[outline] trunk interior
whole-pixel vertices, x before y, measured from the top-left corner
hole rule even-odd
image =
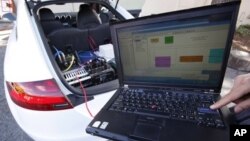
[[[118,21],[124,19],[111,7],[104,3],[80,3],[78,2],[74,3],[45,3],[37,8],[36,13],[38,25],[39,23],[45,36],[45,41],[49,45],[48,49],[51,54],[50,60],[55,62],[54,68],[56,69],[63,83],[75,94],[82,95],[81,84],[86,90],[88,95],[94,95],[116,89],[118,84],[115,59],[114,58],[113,46],[111,42],[111,36],[109,24],[111,22]]]

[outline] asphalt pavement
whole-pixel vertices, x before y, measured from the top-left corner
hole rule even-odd
[[[6,47],[7,39],[8,41],[8,36],[11,31],[12,25],[11,23],[1,22],[0,20],[0,141],[32,141],[32,139],[25,133],[22,130],[17,124],[12,115],[10,112],[9,108],[6,101],[3,83],[3,64]]]

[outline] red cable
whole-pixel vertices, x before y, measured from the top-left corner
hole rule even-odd
[[[92,36],[89,35],[88,38],[88,42],[92,50],[95,51],[97,48],[97,46]]]
[[[90,111],[87,103],[87,96],[86,91],[81,82],[78,76],[76,75],[77,78],[80,84],[81,89],[84,95],[84,99],[86,108],[89,114],[92,118],[94,117]]]
[[[90,39],[88,37],[88,42],[93,52],[95,51],[95,49],[92,44]]]

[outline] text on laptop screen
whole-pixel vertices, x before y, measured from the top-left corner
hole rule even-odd
[[[163,83],[166,84],[190,85],[203,86],[209,85],[210,86],[217,86],[219,82],[223,59],[230,25],[231,15],[225,13],[223,14],[214,15],[171,21],[164,21],[148,24],[146,23],[134,26],[124,27],[117,30],[117,35],[120,52],[121,61],[123,69],[124,80],[126,81]]]

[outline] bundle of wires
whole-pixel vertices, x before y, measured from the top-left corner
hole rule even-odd
[[[55,46],[52,47],[55,49],[56,53],[54,55],[55,58],[58,57],[60,62],[62,63],[62,62],[66,60],[65,57],[64,53],[63,52],[58,50]]]
[[[71,61],[68,67],[64,70],[62,71],[65,72],[67,71],[73,66],[75,58],[73,54],[71,57]]]
[[[56,48],[55,46],[52,47],[55,49],[56,53],[54,55],[55,58],[59,57],[58,58],[60,62],[61,63],[66,62],[66,58],[64,53]],[[71,55],[71,60],[69,66],[64,70],[62,71],[65,72],[67,71],[73,66],[75,58],[74,55]]]

